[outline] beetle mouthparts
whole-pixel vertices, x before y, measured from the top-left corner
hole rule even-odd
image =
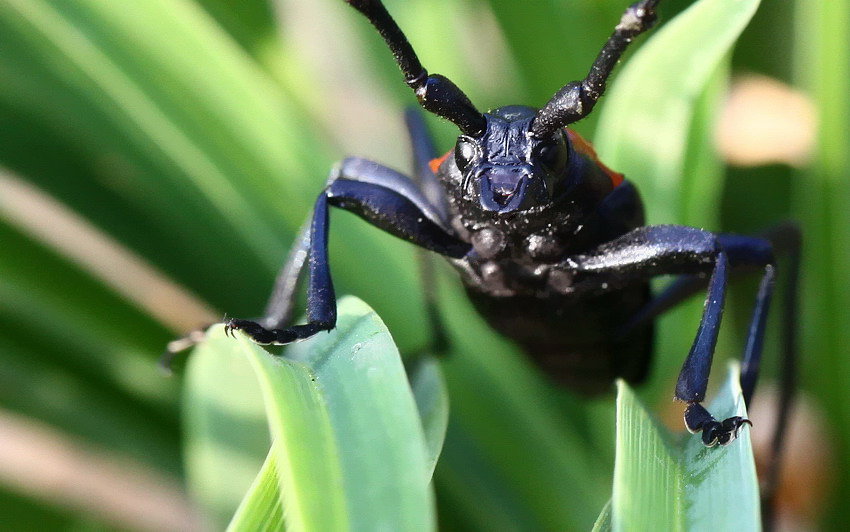
[[[480,197],[481,205],[484,210],[505,213],[519,209],[524,199],[527,186],[527,177],[518,175],[514,173],[497,173],[483,175],[480,180]]]

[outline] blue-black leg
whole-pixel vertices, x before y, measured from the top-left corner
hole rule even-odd
[[[444,220],[448,220],[448,199],[442,185],[430,166],[430,162],[438,156],[435,145],[427,127],[423,114],[417,108],[408,108],[405,112],[405,121],[411,145],[412,161],[414,180],[418,185],[424,196]]]
[[[728,277],[728,261],[727,254],[723,251],[718,251],[714,267],[709,284],[707,295],[702,316],[694,342],[680,372],[675,391],[676,398],[689,403],[702,402],[705,398],[711,364],[721,323],[725,302],[725,296]]]
[[[742,359],[741,385],[745,401],[749,404],[754,393],[760,366],[766,322],[776,278],[776,266],[774,256],[774,248],[779,255],[789,256],[788,287],[783,305],[783,333],[784,337],[781,375],[783,391],[780,398],[780,421],[774,441],[774,449],[780,448],[794,387],[796,351],[796,299],[799,262],[799,230],[794,225],[782,225],[759,237],[721,234],[717,236],[718,244],[728,256],[729,266],[733,275],[761,270],[762,275]],[[691,274],[679,277],[623,327],[624,334],[659,315],[700,290],[707,284],[704,276]],[[693,431],[703,430],[703,438],[708,443],[728,443],[725,427],[695,402],[686,410],[686,425]],[[686,380],[696,374],[703,375],[703,369],[690,364],[690,356],[679,382],[683,389],[676,396],[686,401],[687,393],[698,387]]]
[[[763,271],[749,328],[741,366],[741,385],[744,398],[748,406],[754,391],[760,366],[766,321],[775,283],[776,273],[775,260],[771,244],[766,239],[737,235],[719,235],[720,243],[729,254],[734,268],[741,270],[759,268]]]
[[[801,250],[801,232],[796,224],[786,223],[770,230],[764,235],[772,244],[776,257],[788,257],[782,264],[782,275],[786,280],[781,302],[782,314],[780,318],[782,353],[779,371],[780,376],[776,426],[771,443],[772,451],[767,461],[761,486],[763,526],[766,531],[774,529],[775,505],[775,497],[779,479],[781,458],[784,445],[784,437],[791,411],[796,386],[798,349],[797,335],[798,291]]]
[[[735,417],[718,422],[700,403],[704,400],[712,361],[723,312],[731,259],[720,237],[706,231],[683,226],[649,226],[636,229],[586,254],[567,259],[564,270],[573,280],[572,292],[598,291],[600,286],[614,289],[661,274],[684,274],[691,278],[711,272],[705,306],[695,339],[681,370],[675,392],[675,397],[688,403],[685,418],[687,428],[693,432],[703,432],[703,441],[706,445],[727,444],[736,437],[740,428],[747,420]]]
[[[309,337],[322,330],[330,330],[336,324],[336,300],[328,265],[327,240],[329,219],[327,197],[324,191],[315,203],[310,229],[309,250],[307,260],[310,277],[308,288],[308,324],[282,328],[266,328],[263,324],[250,320],[230,319],[226,322],[225,331],[230,334],[234,330],[242,330],[258,343],[265,344],[285,344]]]
[[[226,325],[227,331],[242,330],[260,344],[284,344],[307,338],[320,331],[332,329],[336,323],[336,301],[328,260],[328,208],[332,206],[348,210],[393,235],[440,254],[455,258],[463,257],[471,247],[445,229],[443,222],[411,182],[399,174],[385,167],[360,159],[348,159],[342,163],[334,178],[319,196],[315,204],[311,225],[307,263],[309,272],[307,313],[309,323],[282,328],[267,328],[255,321],[230,319]]]
[[[292,316],[295,296],[308,254],[310,237],[310,223],[305,223],[300,230],[293,246],[290,250],[283,266],[278,275],[270,298],[262,318],[256,321],[262,327],[268,329],[282,328],[290,322]],[[160,359],[159,364],[165,371],[170,372],[172,362],[177,354],[198,344],[206,338],[206,331],[211,324],[206,325],[191,331],[179,338],[169,342],[165,352]]]
[[[801,236],[798,226],[789,223],[772,228],[759,237],[749,237],[734,235],[718,235],[719,246],[728,254],[732,276],[762,270],[762,275],[750,324],[742,364],[741,385],[745,401],[749,404],[754,393],[760,366],[765,326],[777,273],[775,257],[786,257],[782,273],[786,283],[781,304],[781,336],[780,391],[777,410],[777,421],[771,444],[772,450],[763,474],[762,491],[763,526],[769,531],[775,514],[773,508],[784,438],[796,386],[798,287],[801,247]],[[708,281],[703,274],[690,274],[680,276],[651,301],[621,329],[624,335],[651,320],[706,287]],[[691,427],[710,427],[703,431],[703,441],[727,444],[747,420],[733,418],[718,423],[699,403],[692,403],[686,413],[686,426]]]
[[[696,338],[680,372],[675,391],[675,397],[687,403],[684,418],[687,429],[693,433],[702,432],[702,442],[707,446],[728,444],[736,439],[742,426],[751,422],[739,416],[734,416],[718,422],[700,403],[704,402],[714,352],[725,302],[725,291],[728,275],[728,261],[726,251],[719,251],[716,265],[709,283],[708,294]],[[767,305],[762,305],[765,312]]]
[[[762,269],[762,277],[759,287],[742,360],[741,385],[745,402],[749,404],[755,389],[761,361],[765,328],[776,277],[776,265],[771,244],[768,239],[734,235],[719,235],[718,240],[722,248],[728,253],[732,267],[740,271],[755,269]],[[685,420],[689,430],[696,431],[702,430],[704,444],[711,445],[715,443],[726,444],[734,440],[740,427],[747,420],[738,420],[729,426],[710,417],[700,405],[692,403],[688,407],[685,414]]]
[[[408,108],[405,113],[405,120],[411,144],[413,175],[426,199],[437,209],[438,213],[444,220],[448,219],[448,202],[444,189],[428,163],[437,156],[435,146],[421,112],[414,108]],[[416,254],[424,300],[426,316],[429,322],[431,331],[430,342],[425,351],[443,355],[449,348],[449,338],[446,327],[440,317],[437,301],[437,281],[435,269],[435,257],[423,249],[417,249]]]
[[[311,224],[309,219],[300,229],[286,260],[275,281],[273,290],[268,302],[262,318],[258,321],[264,328],[281,328],[288,324],[292,319],[296,294],[309,253],[310,246]]]
[[[747,337],[747,342],[742,359],[741,385],[744,397],[748,405],[753,394],[759,370],[766,322],[776,278],[776,269],[770,240],[765,238],[720,234],[717,238],[721,247],[729,257],[729,265],[732,276],[757,268],[764,269]],[[705,279],[698,275],[684,275],[674,281],[652,300],[622,328],[622,334],[627,334],[630,330],[657,317],[699,291],[706,285]],[[792,308],[796,305],[785,305],[786,308]]]
[[[732,235],[720,235],[721,245],[728,251],[733,268],[744,270],[761,267],[763,272],[749,329],[742,363],[741,386],[745,401],[749,404],[754,393],[760,367],[766,321],[776,278],[776,262],[774,255],[787,257],[785,277],[787,281],[782,305],[782,348],[780,370],[780,390],[777,409],[777,420],[771,443],[772,450],[764,470],[761,490],[763,527],[767,530],[773,530],[775,515],[775,496],[778,483],[785,432],[790,414],[796,384],[797,344],[797,300],[801,242],[801,235],[796,225],[785,224],[768,231],[762,239]],[[698,405],[690,405],[686,414],[686,423],[708,427],[703,432],[703,441],[714,441],[715,436],[720,444],[728,443],[726,435],[729,428],[706,417],[707,413]]]

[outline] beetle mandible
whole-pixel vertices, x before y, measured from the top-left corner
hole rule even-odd
[[[549,376],[575,390],[591,393],[605,391],[616,377],[639,383],[648,372],[652,343],[652,319],[695,292],[707,289],[706,301],[693,345],[682,366],[674,396],[686,404],[684,419],[688,431],[701,434],[704,445],[730,444],[749,421],[740,417],[718,420],[702,406],[724,305],[727,279],[738,272],[761,271],[761,278],[743,357],[741,383],[746,402],[751,400],[758,372],[767,315],[776,276],[775,250],[790,254],[789,288],[784,307],[784,384],[775,447],[780,445],[792,389],[799,237],[796,227],[786,224],[760,237],[720,234],[686,226],[645,224],[641,201],[635,186],[599,161],[592,147],[567,126],[587,116],[605,91],[607,79],[632,40],[655,24],[658,0],[641,0],[628,7],[583,80],[567,83],[540,109],[512,104],[481,114],[453,81],[425,70],[405,36],[379,0],[345,0],[372,23],[384,39],[421,107],[454,123],[461,133],[453,150],[437,159],[420,114],[407,113],[416,167],[416,181],[382,165],[360,158],[346,158],[333,172],[280,275],[264,317],[256,321],[229,319],[226,331],[242,330],[260,344],[287,344],[335,328],[336,306],[328,259],[328,208],[346,209],[387,232],[447,258],[460,274],[468,293],[478,310],[494,328],[523,347]],[[303,268],[309,271],[307,324],[289,325],[294,291]],[[649,279],[667,273],[679,276],[661,293],[652,295]],[[429,313],[440,331],[431,299]]]

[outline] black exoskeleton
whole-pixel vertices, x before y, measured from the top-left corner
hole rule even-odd
[[[568,257],[578,260],[578,254],[592,251],[602,242],[609,242],[643,225],[642,207],[635,188],[599,163],[592,152],[575,133],[560,129],[540,140],[529,133],[538,111],[529,107],[508,106],[486,114],[486,129],[478,138],[460,137],[453,154],[440,163],[437,174],[449,200],[449,223],[454,233],[472,246],[461,258],[449,259],[461,273],[472,301],[495,328],[520,343],[550,376],[571,387],[586,392],[606,391],[618,375],[634,382],[640,381],[648,368],[652,330],[649,323],[618,336],[619,328],[641,309],[649,299],[648,282],[622,282],[602,289],[602,283],[583,282]]]
[[[374,162],[352,157],[340,163],[315,204],[311,223],[304,228],[279,278],[264,317],[256,321],[232,319],[225,324],[228,331],[242,330],[260,344],[286,344],[335,327],[336,305],[327,252],[329,206],[348,210],[389,233],[446,257],[461,275],[471,300],[493,327],[525,348],[548,376],[576,390],[592,393],[608,390],[615,377],[638,383],[646,376],[650,361],[653,318],[697,291],[707,289],[706,303],[693,345],[683,365],[674,396],[687,404],[684,424],[708,446],[731,443],[748,420],[737,417],[717,421],[702,405],[724,306],[727,278],[739,272],[760,271],[762,275],[743,359],[741,382],[746,401],[753,395],[761,355],[766,319],[776,273],[774,248],[790,255],[790,287],[784,306],[784,384],[775,446],[778,450],[790,403],[795,353],[794,323],[799,236],[794,226],[785,226],[761,237],[736,236],[676,225],[645,226],[641,201],[634,186],[599,161],[591,147],[566,126],[588,115],[604,91],[607,79],[629,43],[655,23],[657,0],[641,0],[628,7],[584,79],[566,84],[540,110],[523,106],[507,106],[481,114],[457,86],[443,76],[428,73],[380,0],[346,0],[378,29],[423,108],[453,122],[462,131],[453,151],[438,159],[421,117],[414,111],[407,116],[413,146],[416,181]],[[290,325],[293,294],[304,265],[309,270],[307,324]],[[661,294],[651,295],[649,279],[667,274],[679,276]],[[429,311],[437,333],[441,333],[433,299],[428,298]]]

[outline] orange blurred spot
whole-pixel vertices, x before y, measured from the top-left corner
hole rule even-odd
[[[813,149],[816,131],[816,115],[814,106],[807,95],[775,79],[759,75],[748,75],[733,81],[726,103],[720,115],[715,137],[717,149],[728,163],[740,166],[754,166],[775,163],[783,163],[795,166],[801,166],[806,163]]]
[[[438,173],[439,168],[448,157],[452,151],[449,151],[439,158],[433,159],[429,162],[429,166],[434,174]]]

